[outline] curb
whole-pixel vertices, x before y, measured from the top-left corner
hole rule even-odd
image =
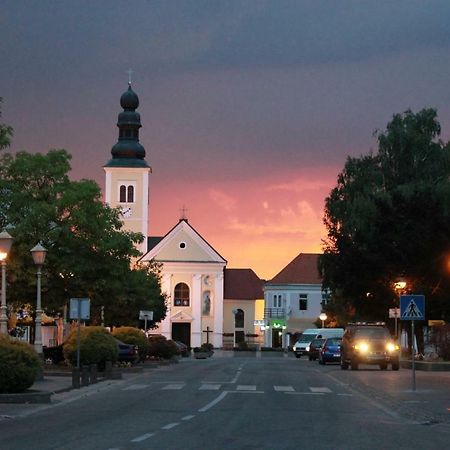
[[[415,361],[415,370],[430,371],[450,371],[450,362],[433,362],[419,361]],[[412,362],[408,360],[401,360],[400,363],[401,368],[408,369],[412,369]]]
[[[22,393],[6,394],[0,394],[0,403],[11,403],[15,404],[30,403],[34,404],[51,403],[51,397],[53,393],[46,391],[34,391],[30,390]]]

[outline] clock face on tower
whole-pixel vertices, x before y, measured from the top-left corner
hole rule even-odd
[[[132,215],[132,211],[131,207],[127,206],[125,206],[121,208],[121,213],[124,218],[130,218]]]

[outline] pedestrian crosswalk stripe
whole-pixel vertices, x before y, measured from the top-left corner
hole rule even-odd
[[[202,384],[199,389],[202,390],[219,390],[221,387],[221,385],[219,384]]]
[[[185,388],[185,384],[168,384],[161,389],[164,390],[181,390],[184,386]]]
[[[329,388],[325,387],[310,387],[311,392],[316,393],[330,393],[332,392]]]
[[[146,384],[133,384],[129,386],[128,386],[123,389],[124,391],[131,390],[139,390],[147,388],[150,385]]]
[[[274,390],[280,392],[293,392],[294,390],[295,389],[291,386],[274,386]]]
[[[236,389],[239,391],[256,391],[256,386],[254,385],[238,385]]]

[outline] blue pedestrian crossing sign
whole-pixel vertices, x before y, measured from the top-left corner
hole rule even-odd
[[[400,298],[400,316],[401,320],[425,320],[425,295],[402,295]]]

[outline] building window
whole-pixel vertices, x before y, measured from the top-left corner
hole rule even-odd
[[[244,311],[241,309],[237,309],[235,313],[235,328],[244,328]]]
[[[273,302],[273,307],[276,308],[281,308],[282,306],[282,296],[280,295],[274,295]]]
[[[130,184],[121,184],[119,188],[119,202],[122,203],[133,203],[134,201],[134,189],[135,189],[134,185]]]
[[[308,298],[307,294],[299,294],[299,310],[302,311],[306,311],[308,308]]]
[[[190,294],[188,285],[184,283],[179,283],[175,286],[174,293],[174,306],[190,306]]]

